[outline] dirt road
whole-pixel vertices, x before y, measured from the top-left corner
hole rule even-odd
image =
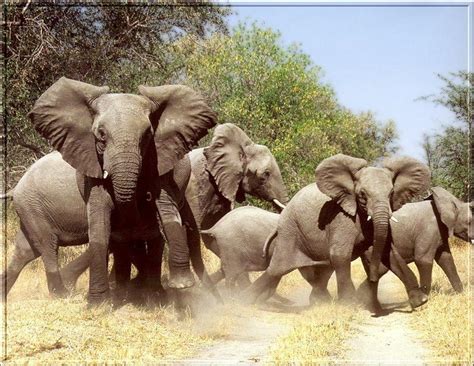
[[[402,284],[390,273],[383,278],[383,282],[380,286],[379,298],[382,304],[390,304],[398,309],[388,315],[376,318],[367,313],[362,323],[357,326],[355,336],[347,341],[348,351],[345,356],[345,360],[353,364],[369,365],[372,364],[411,365],[424,364],[429,357],[430,353],[418,338],[409,325],[410,310],[407,303],[404,303],[406,296]]]
[[[406,298],[403,287],[395,277],[387,275],[380,286],[382,290],[380,296],[382,303],[394,305],[395,302],[401,309],[383,317],[373,318],[369,312],[365,312],[362,323],[356,325],[354,336],[346,341],[347,351],[343,357],[334,358],[334,361],[341,361],[345,363],[364,365],[369,364],[422,364],[429,356],[429,352],[417,337],[415,332],[408,326],[409,308],[403,308],[403,302]],[[280,314],[262,309],[257,309],[253,312],[243,314],[232,328],[228,337],[209,348],[203,350],[190,360],[186,360],[183,364],[203,364],[210,365],[233,364],[247,364],[264,363],[269,361],[269,352],[277,339],[291,331],[291,324],[281,320],[288,319],[284,313]],[[290,297],[295,303],[295,307],[301,307],[307,304],[309,287],[299,287]]]

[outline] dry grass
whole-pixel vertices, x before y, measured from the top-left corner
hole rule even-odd
[[[458,272],[466,290],[461,294],[454,293],[447,278],[438,265],[434,264],[433,275],[433,288],[428,303],[421,309],[413,313],[410,319],[411,324],[431,350],[435,359],[445,364],[454,364],[458,363],[471,364],[471,344],[472,324],[469,317],[471,300],[468,286],[470,245],[457,240],[453,240],[451,246]]]
[[[95,309],[87,309],[85,297],[88,284],[87,273],[79,279],[77,292],[67,300],[51,299],[48,293],[43,265],[39,259],[26,267],[9,295],[6,316],[6,361],[22,363],[34,361],[41,363],[100,361],[117,362],[131,361],[152,363],[183,359],[194,356],[202,349],[227,339],[244,319],[264,318],[277,324],[283,324],[288,331],[279,337],[269,353],[270,360],[278,364],[334,362],[341,358],[344,352],[344,340],[352,336],[356,326],[367,314],[358,306],[346,306],[336,303],[329,303],[305,310],[298,314],[262,312],[261,308],[241,306],[230,301],[225,305],[217,306],[208,302],[209,295],[195,297],[197,316],[181,318],[173,306],[161,307],[138,307],[129,304],[117,310],[105,305]],[[434,288],[428,305],[410,315],[410,321],[439,361],[446,362],[469,360],[470,355],[469,344],[470,335],[468,307],[469,293],[457,295],[451,293],[449,284],[441,269],[434,267]],[[278,288],[280,294],[306,303],[308,288],[298,271],[284,277]],[[469,248],[465,245],[453,245],[453,252],[460,275],[467,288]],[[219,260],[215,255],[203,248],[203,256],[210,274],[219,268]],[[6,227],[9,253],[18,224],[11,214]],[[366,277],[359,260],[352,264],[352,274],[356,287]],[[61,261],[65,262],[77,256],[85,247],[61,249]],[[335,296],[335,280],[331,279],[329,287],[331,293]]]
[[[289,319],[288,323],[291,329],[289,333],[281,337],[271,351],[271,361],[277,364],[323,364],[335,362],[341,359],[345,350],[344,341],[353,335],[355,328],[363,319],[363,309],[358,305],[346,305],[334,302],[323,304],[319,304]],[[297,285],[301,286],[303,280],[297,271],[284,278],[279,288],[282,294],[286,294]],[[352,263],[352,276],[356,287],[367,277],[359,260]],[[336,294],[336,284],[333,276],[329,283],[329,290],[334,298]]]
[[[212,319],[203,312],[192,318],[178,314],[173,306],[161,307],[138,307],[129,304],[117,310],[106,304],[96,309],[87,309],[85,296],[87,292],[88,278],[87,274],[80,277],[75,294],[66,299],[52,299],[48,293],[44,268],[41,260],[37,259],[24,269],[8,296],[6,312],[2,311],[6,316],[2,323],[6,321],[6,333],[2,340],[6,354],[2,354],[3,359],[10,362],[23,363],[34,361],[40,363],[100,361],[119,362],[130,360],[150,363],[160,361],[186,358],[201,348],[227,336],[228,331],[232,324],[224,315],[228,312],[225,307],[214,308],[200,304],[201,308],[214,315]],[[13,243],[18,224],[15,215],[10,214],[6,224],[7,246],[7,257],[12,254]],[[64,263],[77,256],[86,246],[71,248],[60,248],[60,261]],[[209,256],[209,261],[214,267],[216,261]]]

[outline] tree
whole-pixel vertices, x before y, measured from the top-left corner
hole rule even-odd
[[[303,53],[297,45],[282,46],[279,32],[253,25],[239,24],[230,36],[217,34],[206,40],[197,42],[193,37],[186,37],[181,40],[182,47],[190,47],[195,49],[187,59],[184,78],[186,83],[196,87],[208,96],[214,108],[218,113],[220,122],[232,122],[243,128],[253,140],[268,146],[275,155],[283,171],[283,176],[293,194],[304,185],[314,181],[314,169],[321,160],[339,152],[365,158],[370,161],[390,154],[397,148],[393,145],[396,135],[394,123],[380,124],[370,112],[355,114],[339,104],[331,86],[321,81],[321,68],[313,64],[309,56]]]
[[[4,26],[6,41],[4,52],[6,63],[5,73],[7,94],[6,101],[7,142],[9,186],[13,185],[32,162],[50,150],[46,142],[38,136],[27,119],[27,114],[38,97],[62,75],[97,85],[108,85],[115,92],[135,92],[140,82],[157,85],[173,81],[181,71],[183,57],[174,58],[173,45],[185,35],[191,34],[198,39],[206,39],[210,34],[227,32],[225,18],[230,12],[230,8],[207,5],[193,6],[162,5],[158,6],[66,6],[6,5]]]
[[[473,87],[474,73],[460,72],[450,74],[449,77],[438,75],[444,84],[439,94],[427,96],[420,98],[445,107],[454,113],[455,120],[445,127],[437,134],[424,136],[423,146],[427,162],[431,169],[433,185],[439,185],[450,190],[454,194],[464,200],[474,200],[471,189],[473,180],[472,172],[473,168],[472,163],[473,142],[468,142],[474,120],[474,113],[473,108],[474,94]]]

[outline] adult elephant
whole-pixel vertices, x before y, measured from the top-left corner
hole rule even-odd
[[[21,222],[21,229],[17,237],[15,252],[3,277],[8,292],[25,264],[41,255],[46,268],[49,291],[60,294],[67,293],[58,271],[57,254],[59,245],[89,244],[90,257],[89,303],[101,302],[108,294],[107,252],[109,240],[120,243],[136,240],[158,240],[159,234],[154,201],[159,192],[159,176],[167,173],[215,124],[216,115],[198,94],[188,87],[177,85],[154,87],[139,86],[140,95],[126,94],[108,94],[108,88],[95,86],[62,77],[40,96],[29,115],[34,126],[60,153],[65,162],[59,172],[53,168],[62,162],[57,153],[50,154],[34,164],[16,186],[13,199]],[[49,192],[49,200],[42,192]]]
[[[170,263],[175,263],[180,281],[171,280],[169,286],[177,288],[191,287],[193,280],[189,275],[189,258],[201,258],[199,230],[210,228],[231,209],[235,202],[242,202],[247,194],[273,203],[279,211],[288,200],[286,189],[278,164],[268,148],[254,143],[240,128],[233,124],[228,123],[219,125],[215,128],[212,140],[209,146],[193,150],[178,163],[179,168],[167,174],[162,195],[158,202],[159,209],[168,241],[174,241],[175,259],[170,258]],[[61,274],[71,283],[75,283],[79,275],[85,271],[89,264],[91,254],[86,252],[61,270]],[[197,273],[203,273],[202,264],[198,261],[193,261],[193,266]],[[209,242],[205,236],[203,242],[209,247]],[[146,268],[139,268],[141,274]],[[219,279],[213,276],[214,281]]]
[[[427,166],[411,158],[398,158],[386,161],[383,167],[369,167],[365,160],[339,154],[321,161],[316,170],[316,184],[312,184],[299,191],[292,199],[281,215],[274,240],[274,250],[268,269],[253,283],[248,292],[250,302],[255,302],[261,295],[269,296],[275,289],[283,275],[297,268],[314,266],[315,274],[314,278],[327,283],[333,268],[335,268],[339,298],[344,299],[353,298],[355,290],[350,273],[352,259],[359,257],[365,250],[368,244],[373,246],[370,269],[370,281],[375,292],[379,274],[378,270],[382,253],[386,247],[389,224],[392,213],[415,196],[423,193],[428,189],[430,182],[430,172]],[[427,301],[427,296],[420,290],[416,277],[396,250],[390,250],[390,267],[403,281],[408,290],[410,302],[413,307],[419,306]],[[327,265],[329,259],[331,266]]]

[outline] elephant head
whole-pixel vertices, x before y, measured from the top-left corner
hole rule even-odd
[[[188,87],[177,85],[154,87],[139,87],[142,95],[126,94],[108,94],[108,87],[100,87],[62,77],[40,96],[29,115],[33,124],[40,134],[50,140],[51,144],[62,154],[63,159],[79,172],[88,177],[102,180],[111,179],[114,198],[118,209],[127,217],[138,217],[136,198],[137,182],[142,168],[143,158],[148,149],[155,149],[158,156],[158,171],[167,171],[206,134],[208,129],[215,125],[215,115],[203,101],[201,97]]]
[[[429,188],[430,180],[430,171],[427,166],[411,158],[395,158],[384,162],[383,167],[369,167],[364,159],[355,158],[342,154],[338,154],[322,161],[316,169],[316,182],[320,190],[338,203],[346,214],[355,217],[359,207],[367,216],[368,220],[372,218],[374,227],[374,238],[372,256],[370,263],[370,280],[374,282],[378,280],[378,269],[381,259],[383,249],[387,240],[389,221],[393,211],[397,210],[414,197],[424,192]]]
[[[441,187],[432,187],[432,198],[439,214],[441,220],[448,230],[449,236],[454,235],[465,241],[474,240],[474,224],[472,218],[472,203],[464,203],[449,192]]]
[[[243,202],[246,193],[256,197],[273,203],[275,208],[280,212],[288,200],[287,193],[278,164],[269,149],[265,146],[256,144],[236,125],[226,123],[216,127],[211,144],[203,150],[207,161],[207,169],[214,179],[221,194],[231,202]]]

